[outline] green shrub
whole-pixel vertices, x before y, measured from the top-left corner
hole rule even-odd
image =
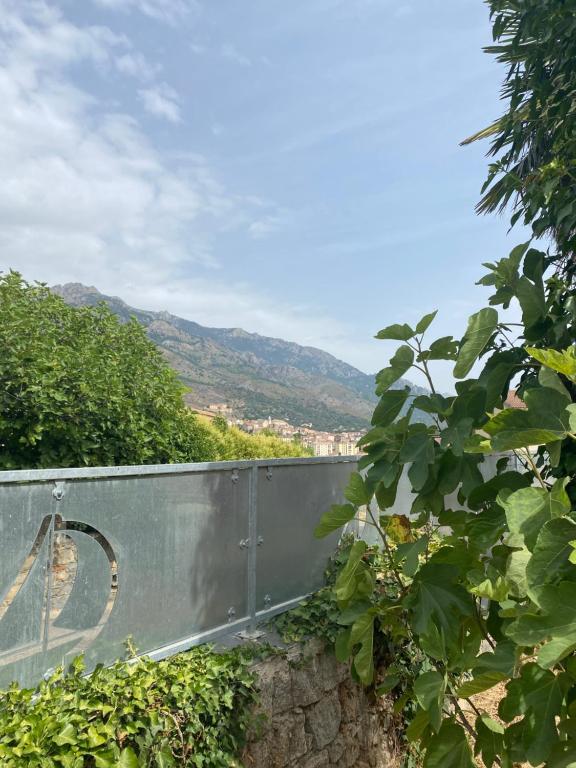
[[[228,460],[303,457],[312,455],[312,451],[301,444],[294,441],[287,442],[275,436],[257,434],[253,435],[248,434],[235,427],[228,427],[222,430],[222,424],[213,422],[205,424],[217,460]]]
[[[16,272],[0,276],[0,469],[167,463],[210,460],[215,454],[209,435],[184,404],[182,396],[184,389],[158,349],[146,336],[144,328],[134,320],[122,324],[106,306],[72,308],[42,285],[26,283]]]
[[[81,659],[77,659],[70,675],[64,676],[61,670],[36,690],[19,689],[16,685],[0,695],[0,764],[5,768],[167,768],[193,766],[200,768],[229,768],[236,765],[251,722],[254,697],[248,657],[240,649],[218,655],[204,645],[159,662],[144,658],[129,662],[118,662],[110,668],[97,668],[90,677],[83,677]]]

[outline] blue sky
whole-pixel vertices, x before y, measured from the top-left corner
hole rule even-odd
[[[371,339],[380,326],[412,320],[438,307],[437,335],[462,332],[468,315],[484,303],[485,293],[473,284],[483,272],[480,262],[502,257],[522,237],[520,232],[507,236],[506,220],[476,217],[473,209],[486,173],[485,144],[461,149],[459,142],[499,114],[500,68],[480,48],[491,41],[487,7],[477,0],[113,0],[0,0],[0,160],[4,172],[0,190],[0,269],[17,268],[30,279],[85,282],[143,308],[164,309],[209,325],[234,326],[323,348],[371,373],[381,367],[394,348]],[[447,371],[440,369],[440,386],[448,387]]]

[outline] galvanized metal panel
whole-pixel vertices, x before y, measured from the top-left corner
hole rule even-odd
[[[320,540],[314,538],[313,531],[321,516],[333,504],[343,502],[343,492],[355,463],[328,463],[308,466],[306,473],[293,466],[261,467],[258,471],[258,530],[256,608],[259,613],[271,610],[317,589],[324,584],[324,573],[328,557],[335,551],[338,539],[338,533]]]
[[[140,650],[158,658],[254,624],[257,612],[278,610],[321,585],[326,560],[336,544],[336,536],[318,543],[311,534],[322,512],[340,498],[355,461],[348,459],[306,459],[163,466],[0,472],[0,687],[14,679],[32,686],[46,671],[85,650],[88,669],[123,656],[128,635]]]

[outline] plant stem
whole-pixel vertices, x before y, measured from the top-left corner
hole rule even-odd
[[[390,570],[394,576],[401,590],[404,591],[404,585],[393,561],[393,558],[386,535],[382,529],[377,523],[371,509],[370,504],[368,504],[366,508],[374,526],[376,527],[381,537],[386,554],[388,558],[388,565]]]

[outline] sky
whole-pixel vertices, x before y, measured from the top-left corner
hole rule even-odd
[[[369,373],[384,366],[395,347],[372,338],[381,327],[396,322],[416,322],[424,313],[440,309],[431,335],[462,334],[468,316],[486,303],[486,292],[474,284],[485,271],[480,263],[503,257],[521,239],[521,232],[507,233],[507,219],[475,216],[474,209],[487,168],[486,144],[460,147],[459,142],[500,115],[499,90],[504,71],[481,48],[491,41],[487,6],[477,0],[103,0],[0,0],[0,270],[17,269],[30,281],[86,283],[140,308],[168,311],[206,325],[236,327],[322,348]],[[449,388],[447,368],[437,372],[439,387]]]

